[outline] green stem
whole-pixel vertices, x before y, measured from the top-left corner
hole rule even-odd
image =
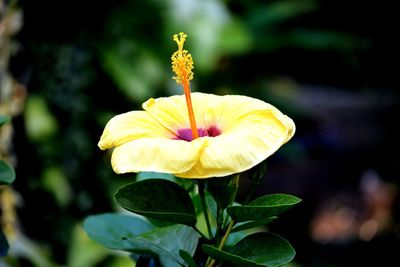
[[[231,220],[225,233],[218,247],[218,250],[222,250],[222,249],[224,246],[232,229],[236,222],[233,220]],[[233,200],[236,198],[237,192],[238,191],[240,174],[235,174],[233,182],[234,184]],[[205,266],[209,267],[213,267],[216,262],[214,258],[210,261],[212,262],[207,261]],[[209,262],[209,264],[207,263]]]
[[[218,250],[221,250],[225,244],[230,233],[233,227],[236,222],[233,220],[232,219],[225,234],[222,239],[218,248]]]
[[[221,230],[223,226],[223,210],[217,203],[217,216],[216,220],[217,224],[215,238],[216,242],[219,242],[221,237]]]
[[[223,246],[224,246],[231,231],[235,223],[235,221],[233,220],[231,220],[227,230],[220,243],[218,247],[218,250],[222,250]],[[211,267],[213,267],[216,262],[215,259],[212,259],[208,266],[208,262],[207,261],[206,266]]]
[[[209,239],[211,239],[213,235],[212,234],[209,218],[208,213],[208,208],[206,204],[205,195],[205,182],[203,181],[199,181],[198,187],[200,199],[201,205],[204,215],[207,227],[208,235],[209,235]]]
[[[239,185],[240,174],[235,174],[233,178],[234,187],[233,198],[232,196],[233,201],[233,203],[235,199],[238,191]]]

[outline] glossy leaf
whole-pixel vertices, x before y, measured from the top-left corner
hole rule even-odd
[[[175,177],[173,174],[156,172],[139,172],[136,176],[136,181],[140,181],[150,179],[162,179],[171,181],[176,183],[182,187],[187,191],[193,189],[194,185],[193,181],[189,179],[183,179]]]
[[[243,231],[237,231],[235,232],[231,232],[229,235],[225,244],[226,247],[231,247],[238,243],[241,240],[251,233],[246,233]]]
[[[262,266],[264,265],[259,265],[251,261],[245,259],[237,255],[235,255],[225,251],[219,250],[215,247],[210,245],[203,245],[202,248],[205,253],[211,257],[219,261],[224,261],[229,262],[234,265],[237,266],[245,266],[254,267]]]
[[[229,262],[236,266],[265,266],[272,267],[281,266],[293,260],[295,253],[293,248],[288,241],[278,235],[270,233],[256,233],[246,237],[239,242],[237,244],[227,251],[223,251],[209,245],[203,245],[202,248],[207,254],[217,260]]]
[[[174,225],[161,228],[157,228],[151,231],[135,237],[127,238],[131,245],[131,252],[141,252],[145,250],[148,250],[159,255],[160,260],[164,265],[163,259],[168,259],[180,264],[185,265],[185,261],[181,257],[179,251],[184,249],[190,256],[194,255],[197,245],[199,239],[197,233],[190,227],[183,225]]]
[[[264,160],[264,161],[255,166],[248,171],[248,177],[249,177],[252,184],[255,185],[259,185],[266,176],[267,172],[267,160]]]
[[[292,207],[302,201],[297,197],[291,195],[283,194],[272,194],[263,196],[254,200],[247,205],[241,206],[232,206],[227,209],[228,214],[236,221],[239,222],[253,220],[259,220],[268,218],[274,216],[278,215]]]
[[[93,215],[88,217],[84,220],[83,227],[90,238],[111,249],[124,250],[128,251],[132,249],[132,243],[127,241],[127,238],[131,238],[153,229],[153,226],[140,218],[126,215],[106,213],[107,214]]]
[[[124,208],[132,212],[151,218],[156,219],[193,226],[196,222],[196,218],[194,206],[188,193],[178,185],[170,181],[161,179],[149,179],[130,184],[122,188],[116,193],[115,197],[118,203]]]
[[[4,162],[5,161],[0,160],[0,185],[3,184],[11,184],[15,179],[15,172],[13,168]]]
[[[232,233],[245,230],[250,229],[261,226],[265,225],[277,219],[279,217],[275,216],[272,216],[272,217],[264,219],[252,221],[247,222],[239,223],[232,229]]]
[[[136,176],[136,181],[140,181],[150,179],[163,179],[172,181],[175,179],[174,175],[168,173],[150,172],[139,172]]]
[[[189,267],[198,267],[197,263],[195,261],[192,257],[187,251],[183,250],[179,250],[179,254],[184,261],[188,264]]]
[[[159,259],[163,266],[170,267],[180,264],[186,264],[179,254],[179,250],[185,250],[191,256],[194,254],[198,241],[197,233],[190,227],[182,225],[176,225],[159,228],[155,228],[142,219],[130,216],[115,214],[102,214],[98,215],[90,216],[84,221],[83,228],[92,239],[109,248],[114,249],[128,251],[134,253],[139,256],[143,254],[153,254],[158,255]]]
[[[209,181],[207,181],[207,188],[210,193],[215,200],[221,208],[225,208],[230,205],[233,201],[234,194],[233,193],[235,189],[231,182],[231,177],[229,176],[230,177],[226,177],[215,179],[209,179]]]

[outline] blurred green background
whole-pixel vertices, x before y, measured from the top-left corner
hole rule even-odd
[[[289,239],[298,253],[292,266],[384,266],[399,261],[396,254],[400,249],[399,187],[400,169],[399,141],[396,126],[399,116],[398,42],[395,9],[391,1],[253,0],[169,0],[133,1],[26,0],[22,1],[1,1],[1,25],[6,25],[7,14],[20,10],[22,14],[14,20],[22,24],[22,29],[9,37],[14,43],[8,67],[9,71],[26,91],[23,110],[14,116],[12,123],[14,131],[10,152],[15,160],[17,178],[12,187],[17,200],[16,208],[18,220],[15,224],[16,239],[10,240],[9,256],[0,259],[0,266],[40,267],[53,266],[84,267],[101,266],[112,267],[133,266],[127,255],[112,252],[89,240],[81,228],[82,221],[87,215],[117,210],[113,195],[117,188],[132,181],[136,175],[117,175],[112,172],[108,153],[98,150],[97,143],[106,123],[113,115],[141,108],[141,103],[149,98],[183,93],[172,79],[170,57],[176,48],[171,35],[183,31],[188,34],[186,46],[195,60],[195,74],[191,90],[221,94],[241,94],[259,98],[275,105],[295,121],[297,128],[296,136],[269,160],[269,173],[257,193],[291,193],[303,198],[302,204],[269,227]]]

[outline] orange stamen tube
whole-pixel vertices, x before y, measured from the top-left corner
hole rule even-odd
[[[185,97],[188,110],[189,117],[193,140],[199,137],[198,131],[193,110],[191,98],[190,81],[193,77],[193,71],[192,73],[193,65],[193,61],[192,57],[187,50],[183,50],[183,45],[187,36],[187,35],[180,31],[178,38],[178,34],[173,35],[173,40],[178,44],[178,50],[171,56],[172,64],[172,68],[174,72],[177,76],[173,77],[176,82],[181,84],[184,90]]]
[[[195,139],[199,137],[196,123],[193,108],[191,98],[191,94],[189,80],[185,80],[187,81],[182,81],[182,85],[184,89],[185,97],[187,105],[190,123],[192,134],[193,139]]]

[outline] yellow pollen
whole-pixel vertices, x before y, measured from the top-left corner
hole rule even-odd
[[[184,81],[188,81],[193,79],[193,74],[192,70],[194,67],[194,63],[191,54],[189,54],[187,50],[183,50],[183,46],[186,39],[187,35],[182,32],[173,36],[173,40],[178,44],[178,50],[173,54],[171,58],[172,62],[172,70],[177,75],[172,78],[179,84]]]
[[[194,114],[191,100],[190,83],[189,81],[193,79],[193,71],[192,73],[193,65],[193,60],[191,54],[189,54],[187,50],[183,50],[183,46],[187,36],[185,33],[181,32],[178,34],[173,35],[173,40],[178,44],[178,50],[173,54],[171,58],[172,62],[172,69],[176,76],[172,78],[178,83],[182,84],[184,90],[189,117],[193,140],[199,137]]]

